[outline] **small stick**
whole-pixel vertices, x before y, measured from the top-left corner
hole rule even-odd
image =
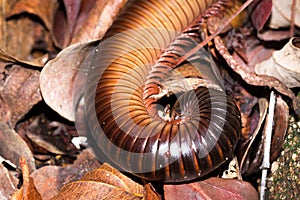
[[[183,56],[180,58],[177,64],[177,66],[181,64],[182,62],[186,60],[192,55],[205,45],[215,37],[219,34],[220,34],[223,29],[239,14],[251,3],[254,1],[252,0],[247,0],[237,11],[237,12],[233,15],[223,24],[219,26],[216,32],[215,32],[200,43],[195,47],[188,52]]]
[[[264,200],[265,199],[266,179],[268,170],[270,167],[270,152],[271,144],[272,130],[272,126],[274,115],[275,105],[276,97],[274,93],[274,91],[272,91],[270,96],[270,100],[268,114],[266,125],[264,145],[264,154],[263,161],[261,166],[262,172],[261,183],[260,196],[260,200]]]
[[[293,0],[292,2],[291,9],[291,18],[290,22],[291,20],[290,27],[290,37],[293,37],[295,32],[295,20],[296,6],[297,0]]]

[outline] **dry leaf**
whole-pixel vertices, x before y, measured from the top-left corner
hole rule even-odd
[[[295,9],[295,13],[294,22],[296,26],[300,27],[300,0],[296,0],[296,7],[294,8],[293,9],[292,5],[293,0],[285,0],[283,4],[283,1],[281,0],[272,0],[272,13],[269,24],[269,27],[276,29],[280,28],[281,27],[289,27],[291,23],[291,16],[292,10]]]
[[[16,185],[16,180],[14,180],[15,177],[10,175],[7,169],[1,164],[0,165],[0,178],[1,182],[0,189],[0,199],[9,199],[13,193],[16,189],[17,183]]]
[[[58,147],[51,143],[51,141],[48,141],[38,135],[32,133],[28,131],[26,134],[30,141],[36,143],[34,144],[40,146],[38,147],[46,150],[44,151],[47,151],[53,154],[62,155],[66,154],[66,152],[61,151]]]
[[[276,160],[279,156],[281,151],[282,150],[284,141],[288,126],[289,114],[289,108],[285,101],[283,101],[283,99],[279,97],[277,97],[276,102],[276,106],[274,116],[274,125],[271,145],[271,149],[270,162],[272,162]]]
[[[276,78],[282,82],[290,88],[296,87],[300,87],[300,38],[291,38],[290,40],[281,50],[273,52],[272,57],[267,60],[260,63],[255,66],[255,72],[258,74],[263,74],[275,77]]]
[[[124,175],[120,173],[120,172],[109,165],[105,163],[100,167],[90,172],[89,172],[82,177],[82,180],[93,181],[101,182],[107,184],[112,185],[120,189],[122,189],[129,193],[142,195],[144,192],[144,190],[142,186],[136,183]]]
[[[263,157],[263,147],[264,139],[262,135],[262,131],[264,131],[264,123],[266,116],[268,105],[265,99],[260,99],[259,104],[260,113],[259,115],[260,117],[255,130],[252,135],[248,139],[244,138],[241,139],[238,154],[239,159],[241,162],[240,164],[242,173],[244,176],[248,176],[259,171],[260,169]],[[275,161],[278,157],[281,151],[287,129],[289,113],[289,109],[286,103],[279,96],[276,101],[275,113],[274,118],[274,124],[272,134],[271,149],[270,162]],[[254,125],[254,123],[251,124]]]
[[[51,30],[53,24],[54,18],[54,16],[58,8],[59,4],[60,3],[56,0],[47,1],[41,0],[19,0],[14,6],[10,12],[9,12],[7,17],[12,17],[10,16],[21,14],[26,12],[37,16],[41,19],[49,31],[50,30]]]
[[[21,189],[16,191],[13,195],[11,199],[12,200],[22,200],[26,199],[31,200],[42,200],[41,196],[40,195],[36,189],[32,178],[30,177],[29,176],[29,171],[28,166],[24,157],[21,157],[20,160],[20,166],[22,170],[23,185],[22,185]]]
[[[251,12],[251,19],[254,26],[257,30],[261,30],[263,28],[271,13],[272,7],[272,0],[256,0],[249,6],[252,7],[254,6],[254,8]]]
[[[57,195],[60,189],[63,185],[68,183],[72,181],[79,180],[83,174],[96,168],[100,166],[100,164],[95,156],[92,154],[90,148],[89,150],[85,150],[78,155],[77,160],[75,160],[74,164],[63,167],[55,166],[46,166],[34,171],[31,176],[34,180],[37,189],[43,198],[43,200],[48,200],[52,198]]]
[[[145,192],[144,191],[145,195],[145,196],[143,200],[161,200],[161,197],[159,195],[152,186],[151,184],[147,184],[144,186]]]
[[[11,125],[13,128],[17,122],[24,117],[33,106],[40,102],[42,98],[41,98],[39,86],[39,77],[40,73],[36,70],[29,69],[23,68],[19,66],[13,66],[8,77],[6,79],[4,85],[0,89],[0,96],[1,94],[0,103],[0,113],[1,121],[5,122]]]
[[[61,189],[59,194],[51,200],[72,199],[79,199],[94,200],[107,199],[126,199],[130,200],[137,199],[142,199],[144,195],[144,190],[142,186],[123,175],[118,171],[107,164],[103,164],[102,166],[97,169],[90,172],[83,176],[81,180],[73,182],[67,184]]]
[[[81,90],[75,81],[77,80],[78,71],[82,63],[87,56],[87,54],[96,46],[97,42],[96,41],[85,44],[78,44],[72,45],[66,48],[58,54],[56,58],[48,62],[43,69],[40,76],[40,86],[43,97],[46,103],[54,110],[62,116],[71,121],[74,121],[74,104],[77,103],[79,97],[75,96],[81,94]],[[83,86],[84,82],[80,85]],[[84,81],[84,78],[81,80]]]
[[[70,183],[63,187],[60,191],[59,195],[58,195],[51,199],[52,200],[67,200],[71,199],[82,200],[105,200],[103,199],[112,200],[139,200],[143,198],[136,196],[135,195],[135,194],[128,193],[125,191],[118,188],[114,186],[99,182],[91,181],[78,181],[76,182]]]
[[[23,63],[35,66],[42,66],[45,62],[47,58],[47,55],[40,55],[37,60],[32,54],[34,48],[36,36],[38,33],[37,27],[41,26],[39,23],[35,22],[28,18],[22,17],[24,18],[17,18],[7,19],[7,14],[5,8],[0,14],[0,26],[2,27],[0,30],[0,60],[2,61],[15,63],[16,62]]]
[[[225,46],[223,40],[218,36],[217,35],[214,39],[215,44],[216,48],[225,60],[230,67],[238,74],[241,76],[241,77],[247,84],[257,86],[268,86],[269,88],[273,88],[282,94],[292,99],[292,102],[293,108],[296,114],[300,114],[300,109],[298,100],[295,95],[293,91],[288,88],[285,84],[278,80],[278,79],[271,76],[258,74],[251,72],[250,72],[243,68],[241,64],[235,60],[228,50]]]
[[[258,195],[255,189],[247,182],[234,179],[210,178],[209,179],[202,181],[192,183],[188,184],[174,185],[164,185],[164,192],[165,200],[178,200],[187,199],[208,200],[206,199],[221,200],[227,199],[234,200],[258,200]]]
[[[81,12],[75,28],[75,32],[72,39],[71,44],[87,42],[93,40],[102,38],[102,37],[106,31],[110,26],[117,15],[123,7],[128,0],[96,0],[95,5],[87,12]],[[89,1],[83,1],[86,5]],[[83,8],[87,8],[84,5]]]
[[[24,141],[16,132],[7,125],[1,122],[0,123],[0,155],[6,159],[9,160],[17,166],[21,166],[20,165],[19,161],[21,156],[25,157],[29,167],[30,171],[30,172],[34,171],[36,167],[35,166],[34,159],[32,153],[25,142]]]

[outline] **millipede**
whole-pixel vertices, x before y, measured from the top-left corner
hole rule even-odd
[[[239,138],[241,128],[240,113],[233,100],[226,94],[218,71],[209,52],[206,48],[202,48],[188,59],[177,65],[179,59],[203,39],[205,30],[205,23],[208,18],[232,7],[235,1],[219,0],[163,0],[131,0],[117,17],[89,58],[90,70],[84,96],[86,103],[86,110],[90,128],[90,134],[96,142],[98,146],[115,165],[144,179],[154,181],[177,182],[193,180],[206,174],[217,168],[227,160],[233,157],[234,150]]]

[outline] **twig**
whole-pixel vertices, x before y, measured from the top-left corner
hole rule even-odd
[[[291,9],[291,16],[290,31],[290,37],[293,37],[295,32],[295,20],[296,6],[297,0],[293,0],[292,2]]]
[[[266,179],[268,170],[270,167],[270,153],[271,143],[272,129],[272,125],[274,114],[275,104],[276,98],[274,92],[275,91],[272,91],[270,96],[270,100],[268,114],[266,125],[265,135],[264,146],[264,154],[263,161],[261,166],[262,172],[261,183],[260,196],[260,200],[264,200],[265,199]]]
[[[177,64],[178,65],[179,65],[186,60],[192,55],[205,45],[215,37],[220,34],[223,29],[239,14],[245,9],[254,1],[252,0],[247,0],[236,12],[236,13],[229,18],[226,22],[218,27],[217,31],[213,33],[213,34],[209,36],[195,47],[188,52],[183,56],[180,59]]]

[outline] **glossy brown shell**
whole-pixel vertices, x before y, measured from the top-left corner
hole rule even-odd
[[[90,70],[85,97],[91,133],[100,149],[117,165],[123,169],[148,180],[161,180],[169,182],[191,180],[206,174],[219,166],[233,155],[233,151],[239,137],[240,129],[239,111],[233,101],[220,89],[205,87],[200,87],[178,93],[173,109],[179,109],[183,117],[178,120],[169,121],[161,118],[157,115],[159,104],[151,95],[158,93],[162,83],[172,73],[172,62],[185,52],[184,46],[189,47],[198,40],[200,30],[186,30],[189,25],[197,19],[214,2],[209,0],[146,0],[134,0],[129,3],[110,28],[102,41],[91,55]],[[164,52],[174,53],[174,57],[162,56]],[[194,38],[192,43],[187,42],[190,36]],[[201,52],[199,52],[196,61],[201,58]],[[175,40],[181,37],[186,39]]]

